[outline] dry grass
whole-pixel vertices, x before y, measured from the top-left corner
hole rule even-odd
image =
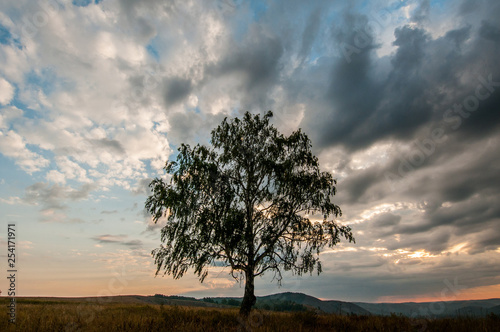
[[[255,310],[246,322],[239,320],[237,309],[228,309],[149,305],[129,303],[101,303],[95,302],[28,300],[19,299],[17,305],[17,321],[15,325],[9,324],[4,313],[0,322],[0,331],[103,331],[107,332],[116,331],[500,331],[500,320],[494,316],[483,318],[427,319],[415,319],[394,315],[389,317],[375,316],[355,316],[319,315],[312,312],[283,313]],[[7,298],[2,298],[0,303],[7,314]]]

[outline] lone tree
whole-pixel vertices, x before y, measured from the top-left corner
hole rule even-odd
[[[192,267],[202,283],[208,273],[208,266],[225,264],[235,279],[235,271],[245,275],[245,291],[239,314],[247,318],[256,300],[254,293],[254,278],[272,270],[279,283],[282,278],[282,272],[291,270],[300,275],[305,272],[322,271],[319,256],[320,250],[327,245],[331,247],[337,244],[342,236],[350,242],[354,240],[350,227],[339,225],[328,217],[341,215],[340,207],[330,201],[336,190],[336,182],[330,173],[320,172],[318,160],[311,152],[311,142],[300,129],[287,137],[282,135],[268,122],[272,115],[271,110],[263,116],[246,113],[242,119],[225,120],[212,132],[211,147],[197,144],[194,148],[184,144],[180,145],[177,161],[166,162],[165,171],[171,175],[169,183],[157,177],[150,184],[152,191],[145,204],[155,222],[166,216],[168,220],[160,232],[163,244],[152,252],[157,268],[157,276],[161,270],[177,279]]]

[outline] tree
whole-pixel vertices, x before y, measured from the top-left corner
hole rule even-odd
[[[350,242],[354,240],[351,230],[348,226],[343,226],[327,218],[341,215],[341,208],[330,201],[336,190],[336,182],[330,173],[320,172],[318,160],[311,152],[311,142],[300,129],[287,137],[281,134],[268,122],[272,115],[271,111],[262,116],[246,113],[242,119],[224,120],[212,133],[211,140],[212,148],[199,144],[192,148],[182,143],[176,161],[166,162],[165,170],[170,176],[169,182],[157,177],[149,184],[152,191],[145,205],[155,222],[164,217],[169,217],[161,232],[161,240],[164,244],[151,252],[157,266],[156,275],[162,270],[176,279],[182,277],[189,268],[193,268],[202,283],[208,274],[208,266],[225,264],[229,268],[233,278],[237,272],[245,275],[245,291],[239,314],[247,318],[256,300],[254,293],[254,278],[270,271],[274,272],[274,276],[280,284],[283,271],[292,271],[300,275],[305,272],[321,271],[319,251],[327,245],[331,247],[337,244],[342,236]]]

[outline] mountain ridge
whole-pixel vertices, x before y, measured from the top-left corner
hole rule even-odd
[[[426,302],[380,303],[358,302],[352,302],[333,300],[322,300],[307,294],[291,292],[285,292],[262,296],[257,296],[257,300],[256,307],[261,303],[273,301],[290,301],[306,307],[310,309],[326,313],[365,315],[380,315],[385,316],[393,314],[414,317],[440,317],[471,316],[485,316],[489,314],[500,315],[500,298],[496,298],[480,300],[464,300],[446,301]],[[231,299],[236,300],[242,298],[234,297],[217,297],[212,299]]]
[[[388,316],[393,314],[411,317],[446,317],[469,316],[483,317],[491,314],[500,316],[500,298],[477,300],[468,300],[425,302],[382,303],[352,302],[332,300],[322,300],[307,294],[295,292],[283,292],[257,297],[255,309],[282,311],[315,311],[319,313],[350,315],[373,315]],[[199,299],[186,296],[156,294],[154,295],[122,295],[106,297],[49,297],[45,296],[37,297],[16,297],[17,301],[21,303],[64,302],[107,303],[139,303],[151,305],[172,305],[196,307],[210,307],[227,308],[239,306],[242,297],[208,297]]]

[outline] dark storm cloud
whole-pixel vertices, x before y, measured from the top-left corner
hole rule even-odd
[[[372,36],[366,35],[366,47],[353,57],[351,61],[339,60],[332,64],[330,83],[326,95],[325,113],[316,117],[314,124],[319,127],[322,145],[329,145],[333,142],[342,140],[347,144],[358,145],[362,133],[358,134],[352,131],[357,127],[374,112],[374,107],[379,101],[382,87],[369,75],[372,63],[372,52],[375,47]],[[355,21],[360,20],[364,23],[368,20],[364,17],[349,15],[345,20],[352,23],[335,32],[336,42],[342,45],[357,38],[358,34],[354,31]],[[344,30],[349,28],[353,30]]]
[[[428,19],[430,12],[430,0],[422,0],[415,11],[414,11],[410,21],[418,23],[423,23],[428,20]]]
[[[304,58],[308,56],[310,53],[316,37],[318,35],[318,31],[320,27],[321,19],[321,9],[317,8],[310,15],[308,19],[307,24],[302,35],[302,41],[299,53],[300,57]]]
[[[241,78],[241,86],[237,87],[240,90],[245,92],[242,99],[243,107],[248,110],[258,107],[265,109],[269,104],[267,93],[272,86],[278,82],[281,66],[280,60],[284,51],[282,43],[280,39],[257,26],[251,26],[246,38],[239,43],[230,46],[230,51],[222,59],[215,64],[207,66],[206,71],[206,76],[202,84],[210,84],[211,79],[216,78],[223,77],[227,75],[239,75]]]
[[[416,132],[423,127],[440,124],[446,111],[456,103],[467,102],[474,107],[474,100],[466,99],[475,92],[478,80],[493,75],[495,83],[500,81],[500,72],[495,64],[498,53],[498,27],[489,20],[480,22],[467,20],[457,23],[458,27],[447,31],[444,36],[433,39],[423,25],[419,27],[402,26],[395,29],[394,33],[396,52],[383,58],[376,57],[375,50],[379,47],[375,42],[376,38],[362,28],[368,24],[368,16],[350,14],[345,16],[343,27],[334,29],[334,42],[345,52],[341,58],[332,57],[317,65],[330,72],[330,80],[324,101],[311,110],[310,117],[304,118],[303,123],[316,141],[323,147],[335,145],[341,145],[352,151],[364,148],[380,140],[390,138],[406,141],[413,139]],[[471,136],[483,137],[498,126],[500,114],[494,110],[499,104],[497,88],[487,100],[480,102],[478,111],[466,122],[465,129]],[[446,120],[451,121],[452,113]]]
[[[460,202],[469,198],[474,195],[481,194],[485,196],[492,195],[500,195],[500,179],[498,176],[500,173],[499,155],[489,154],[493,152],[488,149],[485,155],[479,156],[474,160],[460,168],[446,172],[437,179],[433,179],[434,185],[434,192],[440,194],[440,201]]]
[[[454,42],[456,47],[459,48],[463,45],[464,42],[470,38],[471,28],[470,24],[469,26],[464,27],[459,29],[451,30],[446,33],[445,38],[450,40]]]
[[[441,206],[435,209],[431,213],[426,212],[421,218],[414,216],[411,218],[406,218],[396,226],[382,233],[376,233],[381,236],[386,237],[396,234],[400,234],[400,241],[388,240],[385,244],[390,251],[399,248],[412,248],[412,250],[424,249],[431,252],[442,252],[447,248],[451,235],[455,238],[461,238],[470,242],[472,247],[482,247],[480,251],[476,250],[469,253],[479,253],[488,250],[495,250],[500,244],[498,241],[495,246],[491,241],[499,238],[496,235],[490,239],[488,248],[482,246],[478,240],[483,232],[496,229],[495,225],[498,223],[500,216],[500,209],[492,207],[493,200],[489,199],[483,204],[476,201],[466,202],[461,204],[448,207]],[[499,233],[495,231],[488,231],[490,235]]]
[[[469,251],[471,254],[475,254],[484,252],[488,250],[495,250],[498,248],[500,241],[500,230],[496,226],[500,220],[499,221],[497,216],[497,219],[494,225],[492,225],[491,231],[484,232],[476,237],[474,242],[470,245]]]
[[[193,87],[191,81],[187,79],[175,77],[176,78],[167,79],[165,83],[165,102],[167,107],[181,101],[188,96],[191,92]]]
[[[429,234],[412,234],[412,236],[402,237],[401,241],[395,241],[393,240],[387,241],[387,250],[410,249],[414,251],[425,250],[433,254],[439,254],[444,251],[449,247],[449,242],[451,238],[450,232],[446,230],[442,230],[438,231],[435,231]]]
[[[480,0],[464,0],[461,4],[459,10],[459,14],[464,15],[466,15],[477,10],[479,7],[482,1]]]
[[[377,62],[374,58],[374,46],[365,48],[360,54],[354,55],[351,62],[339,58],[335,63],[329,90],[327,94],[330,110],[326,107],[324,113],[319,116],[315,125],[320,126],[321,145],[341,144],[352,150],[366,147],[378,140],[390,137],[395,137],[405,139],[411,138],[416,129],[427,122],[431,116],[432,108],[428,101],[427,82],[422,76],[420,67],[426,56],[426,48],[429,38],[423,30],[406,26],[395,30],[395,44],[398,48],[390,63],[393,68],[386,78],[375,77],[373,70],[377,66]]]
[[[245,75],[244,80],[246,88],[251,89],[255,88],[259,85],[269,83],[279,72],[278,64],[283,51],[281,43],[279,39],[270,36],[266,36],[259,28],[253,28],[248,40],[243,41],[243,45],[235,45],[236,49],[231,52],[216,65],[206,71],[216,76],[224,75],[232,73],[242,73]]]
[[[455,231],[460,235],[470,234],[479,232],[494,225],[500,217],[500,208],[494,205],[494,201],[490,199],[481,199],[481,201],[473,200],[468,201],[461,204],[453,205],[453,208],[449,207],[448,208],[442,207],[430,214],[428,223],[422,223],[418,226],[407,229],[400,229],[401,232],[409,231],[412,233],[425,231],[444,225],[453,225],[459,230]]]
[[[500,28],[496,25],[491,22],[487,21],[482,21],[481,27],[479,33],[481,37],[494,42],[499,42],[500,40]]]
[[[395,215],[391,213],[383,213],[379,215],[377,215],[375,219],[371,221],[371,226],[374,227],[384,227],[397,225],[400,221],[401,220],[401,216]]]
[[[424,29],[413,28],[409,26],[404,26],[404,27],[396,29],[394,34],[396,39],[393,43],[398,49],[392,60],[393,68],[394,66],[393,72],[405,71],[405,73],[410,74],[409,80],[411,81],[416,78],[415,76],[422,65],[425,55],[425,51],[426,45],[429,41],[429,37]],[[398,75],[397,80],[398,83],[402,83],[402,78]]]
[[[341,200],[350,203],[366,201],[365,197],[363,197],[366,191],[370,188],[383,180],[383,175],[381,169],[377,167],[372,167],[365,170],[361,170],[356,172],[351,172],[351,176],[344,180],[339,183],[339,190],[343,191],[342,196],[347,196]]]
[[[378,60],[370,46],[353,55],[351,64],[343,59],[331,58],[332,70],[331,83],[326,95],[329,107],[325,103],[311,113],[312,117],[304,119],[303,124],[309,126],[308,132],[325,147],[340,145],[352,151],[367,147],[389,138],[400,140],[410,144],[412,150],[405,152],[390,150],[389,161],[360,170],[345,168],[349,175],[339,184],[339,199],[350,204],[367,204],[401,198],[411,201],[429,201],[425,220],[419,220],[415,225],[397,226],[394,233],[431,232],[434,228],[448,225],[458,229],[471,231],[472,227],[485,228],[497,215],[488,205],[475,202],[466,210],[459,208],[458,203],[477,195],[490,204],[499,197],[498,168],[500,157],[489,137],[497,132],[500,121],[499,114],[500,73],[497,65],[498,43],[495,38],[496,29],[489,20],[464,20],[440,37],[433,39],[423,26],[416,28],[405,26],[395,29],[396,53]],[[387,173],[395,174],[406,184],[395,193],[386,177]],[[372,74],[383,62],[389,63],[387,76],[376,79]],[[442,164],[461,155],[471,155],[460,160],[462,164],[443,170]],[[485,148],[484,155],[478,155],[476,150],[466,149],[475,142]],[[440,129],[442,139],[430,143],[432,129]],[[445,202],[452,202],[449,211],[441,205]],[[461,105],[461,110],[455,110],[455,104]],[[478,98],[478,88],[481,95],[487,98]],[[432,246],[432,241],[428,240],[428,247]],[[447,214],[457,210],[461,213]],[[411,162],[420,158],[421,162]]]
[[[500,112],[498,112],[500,101],[500,72],[490,76],[495,78],[492,80],[496,86],[494,86],[495,89],[486,100],[481,101],[474,97],[473,93],[464,97],[461,103],[459,103],[460,107],[459,113],[453,113],[454,120],[456,120],[455,125],[461,125],[460,133],[457,132],[458,139],[465,139],[474,140],[481,139],[495,133],[498,129],[500,121]],[[478,76],[483,80],[488,80],[487,76]],[[473,111],[468,111],[467,108],[473,109]],[[446,120],[452,121],[451,117]],[[456,114],[461,114],[464,116],[459,116]]]
[[[470,158],[463,157],[459,164],[443,164],[443,159],[457,157],[446,152],[435,151],[422,166],[413,168],[413,172],[418,172],[419,177],[413,177],[413,173],[404,174],[401,180],[404,184],[396,193],[390,189],[391,183],[383,177],[389,170],[397,174],[397,168],[402,165],[402,160],[409,166],[409,159],[403,159],[399,156],[393,156],[394,160],[383,165],[375,165],[365,170],[351,172],[350,176],[339,185],[339,197],[348,195],[350,204],[364,204],[379,201],[391,201],[391,199],[403,199],[419,202],[426,201],[424,208],[425,212],[423,220],[413,217],[414,223],[401,225],[384,235],[403,233],[410,234],[429,231],[442,226],[452,226],[464,232],[477,232],[491,226],[491,221],[499,217],[495,202],[500,196],[500,183],[498,178],[500,161],[494,141],[489,144],[484,144],[481,150],[468,151],[467,149],[457,150],[462,154],[469,154]],[[423,156],[425,155],[415,146],[415,150]],[[444,203],[450,205],[445,208]]]

